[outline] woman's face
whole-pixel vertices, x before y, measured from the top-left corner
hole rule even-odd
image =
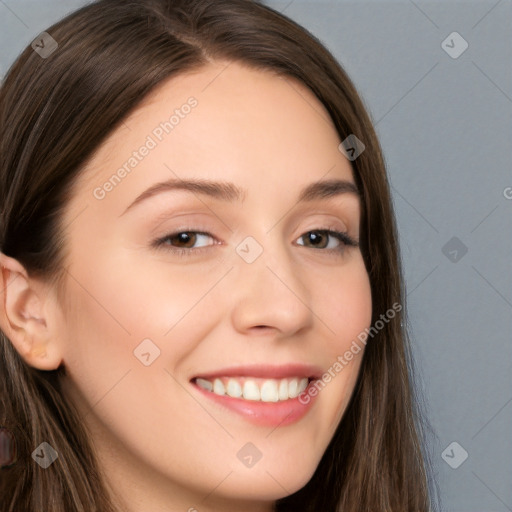
[[[58,336],[65,341],[61,359],[67,371],[63,388],[82,413],[109,482],[135,510],[209,510],[214,508],[240,510],[266,510],[273,501],[297,491],[311,478],[342,417],[358,376],[362,350],[309,401],[293,398],[309,380],[331,370],[371,320],[371,297],[369,280],[359,247],[322,229],[347,233],[348,238],[358,241],[360,206],[349,162],[339,150],[340,139],[325,109],[310,91],[296,81],[224,61],[172,79],[153,93],[109,138],[95,154],[77,182],[63,222],[68,239],[66,290]],[[339,185],[320,189],[318,184],[339,179]]]

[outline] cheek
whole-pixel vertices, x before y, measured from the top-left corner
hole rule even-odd
[[[325,323],[326,334],[322,339],[322,344],[317,347],[318,353],[325,354],[325,372],[317,385],[318,395],[323,398],[318,402],[325,407],[326,423],[328,431],[332,435],[344,413],[355,386],[365,348],[365,344],[360,341],[361,334],[370,327],[372,316],[372,302],[370,282],[362,258],[358,257],[356,261],[340,273],[338,279],[332,278],[328,293],[324,293],[318,301],[319,307],[319,315]]]
[[[331,279],[329,287],[319,298],[318,302],[330,334],[328,343],[330,350],[335,350],[337,354],[342,350],[346,350],[352,340],[356,339],[358,335],[370,326],[372,315],[372,301],[370,281],[361,256],[359,254],[353,263]]]
[[[90,405],[102,400],[106,393],[122,396],[123,385],[120,380],[140,381],[140,402],[145,401],[141,391],[155,393],[153,378],[170,380],[164,369],[172,372],[206,335],[215,321],[210,302],[208,311],[204,311],[204,299],[216,278],[217,273],[222,277],[223,269],[209,273],[199,273],[174,271],[172,275],[162,276],[163,265],[156,262],[153,266],[135,259],[125,259],[121,251],[116,257],[94,262],[95,266],[77,265],[71,270],[67,293],[66,331],[63,335],[69,342],[65,344],[64,362],[67,374]],[[138,402],[137,396],[131,395],[128,401]],[[108,391],[118,385],[114,394]]]
[[[211,285],[211,280],[199,279],[194,283],[177,273],[175,279],[165,281],[156,279],[150,271],[123,265],[118,260],[118,265],[104,265],[101,272],[75,268],[68,287],[68,295],[65,336],[68,341],[64,357],[67,378],[64,390],[77,407],[102,448],[116,446],[120,442],[139,457],[176,474],[185,471],[190,454],[213,453],[212,458],[220,459],[223,453],[216,453],[204,432],[213,431],[216,426],[178,381],[180,377],[175,370],[206,334],[209,329],[210,318],[200,300]],[[183,441],[170,445],[169,440],[177,438]],[[152,432],[150,438],[142,433]],[[166,458],[161,456],[166,449]],[[201,475],[207,481],[208,475]]]

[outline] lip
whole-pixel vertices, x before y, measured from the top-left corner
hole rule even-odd
[[[322,374],[322,370],[318,367],[313,365],[298,363],[277,366],[256,364],[240,366],[235,366],[216,370],[195,375],[191,380],[198,378],[210,379],[218,377],[244,377],[267,378],[281,379],[291,377],[299,377],[304,378],[319,379]]]
[[[299,400],[301,396],[307,395],[310,387],[321,376],[321,370],[316,366],[300,364],[290,364],[280,366],[258,365],[232,367],[200,374],[190,380],[194,389],[202,395],[225,408],[238,414],[253,424],[261,426],[273,427],[290,425],[300,420],[309,412],[316,398],[317,394],[313,396],[309,395],[307,403],[303,403]],[[221,396],[202,388],[195,383],[195,378],[202,378],[211,379],[224,376],[229,377],[241,376],[239,377],[273,378],[278,379],[290,377],[309,377],[308,387],[297,397],[283,401],[271,402],[254,401],[231,397],[227,395]]]

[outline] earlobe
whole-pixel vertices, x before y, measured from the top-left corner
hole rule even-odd
[[[40,370],[53,370],[58,368],[62,361],[56,335],[51,329],[55,325],[48,321],[49,302],[48,294],[44,294],[44,287],[29,277],[24,267],[15,259],[0,253],[1,272],[0,277],[0,328],[26,363]]]

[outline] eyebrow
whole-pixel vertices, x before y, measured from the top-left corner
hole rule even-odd
[[[231,182],[219,181],[215,181],[204,179],[192,179],[188,180],[178,179],[171,179],[164,182],[157,183],[140,194],[124,211],[121,216],[138,204],[151,197],[163,192],[181,190],[200,194],[228,202],[243,202],[247,195],[247,190],[240,188]],[[344,194],[352,194],[360,198],[360,194],[355,184],[347,180],[333,179],[311,183],[300,191],[297,203],[310,202],[320,199],[325,199],[330,198]]]

